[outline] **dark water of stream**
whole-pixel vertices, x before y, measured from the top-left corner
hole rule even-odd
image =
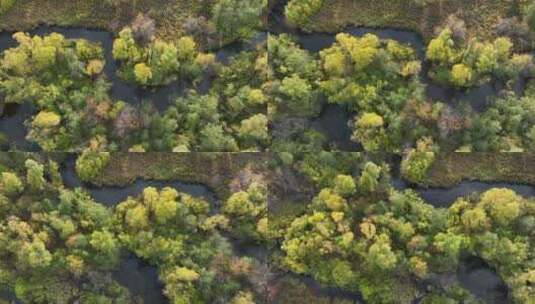
[[[6,301],[7,303],[12,304],[12,303],[17,304],[21,304],[22,302],[18,300],[14,294],[15,293],[13,293],[9,291],[0,291],[0,300]]]
[[[463,288],[467,289],[476,297],[489,304],[498,304],[509,303],[508,296],[508,287],[498,274],[482,259],[475,256],[466,255],[461,257],[457,273],[457,279]],[[506,188],[514,191],[525,198],[535,198],[535,186],[501,182],[493,183],[489,183],[473,181],[463,181],[452,187],[446,188],[424,188],[411,185],[399,178],[392,178],[392,185],[398,190],[411,189],[418,193],[425,201],[435,207],[446,208],[459,198],[481,193],[493,188]]]
[[[142,193],[143,189],[150,186],[158,188],[169,187],[196,197],[201,197],[211,203],[213,211],[218,203],[216,196],[209,188],[203,185],[187,183],[178,180],[166,181],[161,181],[137,179],[135,182],[124,186],[112,186],[96,187],[82,182],[75,173],[75,158],[72,154],[64,161],[60,171],[65,187],[72,188],[80,187],[87,191],[96,202],[104,204],[108,207],[112,207],[123,201],[129,196],[134,197]],[[132,254],[130,254],[121,260],[120,264],[117,269],[113,271],[113,278],[122,285],[130,290],[132,295],[141,297],[146,304],[163,304],[168,303],[168,299],[162,293],[163,284],[159,281],[157,268],[150,265],[141,259]]]
[[[136,298],[142,299],[144,304],[166,304],[170,301],[163,295],[162,291],[164,287],[162,283],[159,281],[158,272],[155,267],[149,265],[139,258],[131,254],[127,255],[128,256],[123,257],[120,263],[114,271],[112,271],[112,278],[121,285],[129,290],[132,296]],[[0,291],[0,300],[4,300],[8,303],[22,304],[22,302],[16,298],[14,293],[7,291]]]
[[[510,183],[489,183],[474,181],[463,181],[452,187],[446,188],[427,188],[410,185],[405,181],[399,178],[392,178],[392,184],[397,190],[411,189],[418,193],[426,202],[436,207],[446,208],[452,204],[457,198],[466,197],[472,194],[481,193],[493,188],[507,188],[526,198],[530,198],[535,197],[535,186]]]
[[[355,293],[342,290],[338,288],[331,287],[327,287],[323,286],[313,279],[309,277],[303,276],[295,276],[303,283],[316,295],[321,297],[325,297],[333,300],[344,300],[349,301],[355,304],[359,304],[364,303],[362,297],[359,293]]]
[[[214,192],[207,187],[201,184],[188,183],[177,180],[164,181],[137,179],[133,182],[124,186],[95,186],[82,182],[78,177],[75,171],[75,156],[69,156],[64,162],[60,172],[62,177],[63,182],[66,187],[71,188],[81,187],[88,192],[95,201],[103,204],[109,207],[115,206],[129,197],[135,197],[141,194],[144,188],[149,187],[161,188],[168,187],[175,188],[178,192],[183,192],[195,197],[201,197],[211,204],[212,210],[218,208],[218,200]]]
[[[473,256],[466,256],[461,259],[458,271],[457,277],[461,285],[468,290],[475,296],[488,304],[500,304],[509,303],[508,296],[508,288],[505,283],[501,278],[485,261],[480,258]]]
[[[116,72],[119,66],[118,62],[113,58],[112,51],[114,37],[113,33],[102,30],[82,28],[72,28],[53,26],[40,26],[28,32],[31,35],[38,35],[42,36],[54,33],[60,33],[68,39],[84,39],[95,43],[99,43],[103,50],[105,65],[103,73],[111,84],[110,95],[114,100],[121,100],[139,108],[143,101],[150,101],[157,110],[162,112],[174,102],[175,97],[182,95],[190,85],[184,81],[175,81],[169,84],[153,88],[143,88],[126,82],[119,78]],[[6,134],[6,140],[12,149],[27,151],[36,151],[40,148],[35,144],[27,142],[25,138],[27,133],[23,123],[34,114],[34,107],[26,103],[22,105],[9,105],[5,112],[0,118],[0,133]],[[223,47],[215,52],[216,60],[222,63],[227,63],[229,58],[243,51],[252,50],[266,39],[266,33],[256,33],[249,41],[239,41]],[[207,93],[211,86],[211,82],[214,75],[205,71],[201,79],[194,88],[201,94]],[[12,32],[0,32],[0,52],[16,46],[16,42],[12,38]]]
[[[326,104],[323,108],[319,116],[313,119],[310,124],[311,128],[320,133],[325,135],[328,140],[329,144],[335,146],[337,150],[348,151],[358,151],[362,150],[359,144],[350,140],[352,133],[351,129],[348,125],[353,118],[350,112],[346,111],[342,106],[331,104]]]
[[[122,259],[117,269],[113,271],[112,276],[118,283],[130,290],[132,295],[142,298],[144,304],[165,304],[170,302],[162,293],[164,286],[159,280],[157,268],[150,265],[134,255],[130,254]]]
[[[313,300],[308,293],[321,300],[310,302],[313,303],[343,303],[361,304],[365,303],[362,297],[359,293],[346,291],[335,287],[324,286],[309,276],[290,273],[280,273],[269,283],[275,291],[275,298],[269,303],[278,304],[282,304],[293,303],[293,299],[295,299],[297,303],[305,303],[304,299],[300,298],[300,296],[304,296],[307,300]],[[299,282],[304,288],[298,287],[297,294],[292,294],[295,292],[293,284],[288,284],[288,281]],[[301,294],[305,291],[305,295]]]

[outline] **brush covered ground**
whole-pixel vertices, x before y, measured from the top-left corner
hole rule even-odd
[[[535,185],[535,177],[533,169],[535,166],[535,155],[530,153],[452,153],[448,154],[439,154],[427,173],[426,184],[430,186],[441,187],[449,187],[453,186],[459,182],[465,180],[488,182],[508,182]]]
[[[146,14],[156,21],[157,26],[156,31],[158,37],[167,40],[173,40],[185,35],[184,25],[189,18],[210,18],[215,1],[211,0],[97,0],[74,0],[70,1],[50,0],[37,0],[27,1],[7,0],[5,5],[6,9],[0,16],[0,30],[15,31],[22,31],[31,29],[39,25],[55,25],[69,27],[103,28],[116,33],[129,24],[140,13]],[[231,42],[227,40],[223,43]]]
[[[182,181],[203,184],[210,187],[220,199],[226,199],[232,191],[240,187],[241,183],[247,183],[266,171],[269,155],[264,153],[168,153],[112,153],[109,160],[99,173],[91,182],[98,186],[123,186],[139,178],[149,180],[169,180],[178,179]]]
[[[448,17],[453,14],[466,21],[468,30],[470,36],[488,39],[495,37],[495,27],[501,19],[518,17],[520,19],[530,2],[529,0],[516,0],[512,1],[502,0],[487,0],[483,1],[473,0],[438,0],[434,1],[398,0],[379,0],[375,1],[357,0],[325,0],[320,10],[310,17],[310,21],[302,27],[308,31],[334,32],[339,31],[350,25],[357,26],[397,28],[411,30],[419,33],[427,40],[431,39],[435,33],[435,29],[441,26]]]

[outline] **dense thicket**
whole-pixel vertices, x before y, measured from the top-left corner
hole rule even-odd
[[[31,102],[37,107],[37,114],[26,124],[29,129],[28,139],[36,142],[45,150],[69,150],[85,144],[90,140],[98,141],[106,135],[105,125],[113,121],[122,104],[112,102],[107,93],[110,85],[101,77],[104,65],[101,47],[83,40],[69,40],[58,34],[53,34],[44,37],[36,36],[31,37],[23,33],[17,33],[12,35],[18,43],[17,47],[5,51],[0,61],[0,89],[7,103],[16,103]]]
[[[504,90],[498,95],[488,97],[486,107],[475,112],[471,104],[463,100],[455,101],[428,98],[420,71],[422,65],[413,48],[391,40],[382,40],[371,34],[358,37],[343,33],[337,35],[334,44],[315,55],[299,47],[287,33],[270,37],[268,43],[270,81],[268,91],[270,96],[268,110],[272,122],[273,150],[283,152],[306,151],[339,147],[325,146],[329,139],[311,127],[315,118],[322,115],[327,103],[337,104],[350,116],[348,124],[352,133],[351,140],[359,144],[359,149],[376,152],[385,151],[397,153],[424,148],[429,152],[450,151],[521,151],[533,149],[532,142],[533,124],[528,115],[532,104],[529,81],[524,96],[513,93],[512,89],[530,78],[534,71],[531,55],[512,54],[512,43],[506,38],[498,38],[493,42],[483,42],[466,38],[461,25],[455,26],[456,19],[452,18],[447,28],[435,39],[430,42],[426,52],[430,63],[426,69],[434,82],[450,84],[449,90],[462,94],[470,93],[454,86],[471,87],[487,84],[503,85]]]
[[[426,57],[431,62],[432,66],[429,73],[431,77],[438,82],[448,84],[459,87],[471,87],[487,82],[492,78],[506,80],[514,78],[524,69],[532,63],[532,58],[528,55],[520,55],[512,53],[513,44],[508,38],[500,37],[491,42],[481,42],[474,38],[467,38],[465,30],[462,25],[457,26],[451,25],[444,29],[435,39],[431,40],[427,48]]]
[[[134,33],[131,28],[125,28],[119,33],[118,37],[113,44],[113,57],[123,63],[118,72],[120,76],[129,81],[135,82],[142,86],[154,86],[167,84],[178,79],[183,80],[194,79],[200,76],[203,68],[207,68],[214,60],[213,55],[203,54],[198,52],[196,43],[191,37],[185,36],[174,42],[165,42],[149,36],[145,41],[136,41]]]
[[[425,202],[412,190],[397,191],[390,184],[388,166],[376,164],[359,156],[350,160],[347,155],[325,153],[321,156],[306,154],[292,166],[303,174],[315,185],[318,192],[308,204],[303,214],[285,219],[286,225],[273,234],[284,255],[275,260],[278,265],[295,273],[306,274],[327,285],[361,293],[367,303],[394,303],[407,302],[414,298],[422,281],[456,271],[461,256],[468,254],[481,257],[495,269],[511,289],[511,297],[515,303],[527,303],[534,295],[530,285],[533,279],[532,233],[529,228],[533,223],[535,204],[533,200],[523,198],[510,189],[495,188],[480,194],[458,199],[448,208],[437,208]],[[458,284],[451,284],[445,289],[430,287],[422,303],[477,303],[476,299]],[[331,166],[333,159],[349,165]]]
[[[191,37],[184,37],[175,42],[166,42],[153,38],[150,27],[134,26],[124,29],[114,42],[113,55],[122,63],[118,75],[141,86],[159,86],[179,80],[185,83],[192,79],[197,82],[203,74],[206,82],[213,81],[213,86],[208,93],[201,95],[188,88],[173,104],[161,114],[156,111],[152,101],[144,101],[142,108],[132,104],[133,100],[119,101],[110,97],[110,85],[103,72],[106,63],[100,46],[81,40],[65,39],[62,35],[54,34],[42,37],[18,33],[14,35],[19,46],[5,51],[0,61],[0,91],[6,103],[33,103],[37,113],[25,124],[29,129],[27,139],[36,142],[43,150],[50,151],[94,150],[109,151],[123,150],[142,151],[150,150],[213,151],[263,150],[269,144],[269,137],[267,132],[266,97],[263,91],[263,85],[266,80],[265,68],[267,61],[264,45],[260,44],[256,50],[241,53],[230,59],[229,66],[216,62],[213,54],[199,53],[195,42]]]
[[[319,12],[324,3],[324,0],[290,0],[285,8],[285,16],[292,24],[300,26],[306,26],[310,21],[310,17]]]
[[[265,67],[267,63],[267,56],[262,45],[256,51],[244,52],[232,58],[227,66],[218,65],[214,68],[217,76],[210,91],[204,95],[190,90],[183,97],[179,97],[161,114],[150,110],[142,112],[142,116],[149,115],[150,123],[144,128],[139,128],[132,133],[132,138],[139,150],[207,151],[237,151],[241,150],[256,151],[266,149],[269,143],[266,109],[267,98],[263,88],[266,81]]]
[[[12,167],[8,168],[2,162],[0,186],[1,197],[0,226],[1,259],[0,268],[0,284],[12,290],[18,298],[25,303],[68,303],[76,299],[89,303],[134,303],[135,301],[128,290],[112,279],[110,270],[117,266],[120,253],[119,241],[113,232],[112,211],[95,202],[82,189],[67,189],[62,185],[57,163],[14,157]]]
[[[130,291],[117,282],[112,275],[126,252],[132,252],[139,258],[157,268],[160,280],[165,286],[163,292],[171,303],[262,303],[265,284],[263,277],[267,270],[266,265],[246,255],[237,255],[230,237],[246,244],[264,243],[267,230],[267,189],[261,180],[238,189],[219,208],[201,197],[195,197],[168,187],[161,188],[147,187],[137,196],[128,198],[114,207],[108,208],[92,199],[83,188],[69,189],[63,185],[58,164],[42,155],[34,158],[21,154],[5,154],[0,164],[0,285],[11,291],[24,303],[69,303],[75,301],[86,303],[143,303],[136,290]],[[76,162],[77,172],[85,176],[85,181],[94,181],[99,178],[93,173],[104,164],[107,154],[85,153]]]
[[[413,49],[392,40],[382,40],[371,33],[359,38],[344,33],[336,35],[336,42],[329,48],[322,50],[317,57],[300,48],[286,35],[270,38],[268,45],[272,81],[270,87],[272,99],[269,108],[274,127],[274,149],[278,151],[288,151],[322,149],[323,141],[320,134],[309,129],[299,120],[303,117],[316,117],[326,102],[339,105],[350,113],[352,118],[348,123],[353,133],[351,139],[360,144],[365,151],[379,151],[400,152],[406,143],[413,143],[426,136],[432,136],[439,132],[432,123],[437,121],[441,111],[446,111],[445,106],[439,103],[433,104],[425,100],[424,87],[419,80],[421,64],[417,59]]]
[[[267,7],[267,0],[216,0],[212,10],[212,15],[211,20],[215,25],[217,32],[220,36],[222,41],[232,41],[236,39],[242,39],[250,37],[255,29],[261,27],[261,18],[262,10]]]
[[[226,299],[224,302],[237,302],[241,298],[253,299],[253,291],[261,292],[262,283],[259,278],[262,265],[248,257],[235,257],[228,241],[221,235],[220,230],[224,231],[234,226],[234,222],[238,217],[229,218],[221,214],[211,215],[209,203],[199,198],[195,198],[171,188],[158,189],[150,187],[143,189],[143,194],[137,199],[130,198],[116,206],[114,220],[118,226],[118,237],[128,249],[133,251],[140,257],[158,267],[161,281],[165,284],[164,294],[174,303],[206,303]],[[230,198],[226,206],[232,205],[236,196],[242,196],[239,191]],[[233,215],[231,207],[224,207],[223,213]],[[247,231],[255,233],[256,227],[246,227]],[[265,207],[265,200],[257,202]],[[249,216],[245,212],[242,216]]]

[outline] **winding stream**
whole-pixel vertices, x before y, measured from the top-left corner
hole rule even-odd
[[[169,187],[174,188],[179,192],[183,192],[195,197],[201,197],[211,204],[211,210],[217,209],[219,204],[216,195],[208,187],[201,184],[187,183],[177,180],[162,181],[158,180],[151,180],[137,179],[133,182],[124,186],[96,186],[82,182],[78,177],[75,171],[75,157],[68,157],[64,162],[60,172],[65,186],[69,188],[83,187],[96,202],[104,204],[108,207],[112,207],[127,199],[130,196],[135,197],[142,193],[143,189],[149,186],[159,188]]]
[[[38,35],[42,36],[54,33],[62,34],[66,39],[84,39],[95,43],[99,43],[102,48],[105,61],[105,66],[103,72],[111,85],[110,96],[115,100],[121,100],[138,108],[143,101],[150,101],[158,111],[162,112],[173,103],[176,97],[182,95],[186,88],[192,86],[184,81],[175,81],[169,84],[153,88],[144,88],[126,82],[119,78],[116,72],[119,66],[118,62],[113,58],[112,53],[114,34],[105,30],[81,28],[72,28],[53,26],[40,26],[27,32],[31,35]],[[10,145],[2,147],[5,151],[9,148],[26,151],[39,151],[38,144],[26,142],[27,131],[23,124],[25,120],[29,119],[34,113],[34,106],[28,103],[19,105],[13,104],[8,105],[0,118],[0,132],[6,136],[6,141]],[[257,33],[248,41],[239,41],[223,47],[215,52],[216,60],[224,64],[228,62],[229,58],[243,51],[254,49],[257,45],[266,39],[266,33]],[[204,71],[201,79],[193,88],[202,94],[207,93],[210,88],[213,76],[211,72]],[[7,49],[18,46],[12,37],[13,32],[0,32],[0,53]]]
[[[112,207],[123,201],[129,196],[134,197],[142,193],[143,189],[150,186],[160,188],[167,187],[171,187],[177,190],[191,195],[195,197],[201,197],[209,202],[212,206],[211,210],[217,209],[218,205],[218,201],[215,194],[206,185],[186,183],[178,180],[164,181],[148,180],[138,179],[134,182],[124,186],[112,186],[96,187],[82,182],[75,173],[75,156],[69,155],[63,162],[60,171],[64,185],[69,188],[73,188],[80,187],[87,191],[96,202],[104,204],[108,207]],[[127,254],[121,261],[117,268],[112,271],[113,278],[123,286],[129,289],[132,295],[141,297],[145,303],[164,304],[169,302],[162,292],[163,284],[159,281],[157,268],[150,265],[141,259],[132,254]]]
[[[468,103],[474,112],[482,112],[487,109],[493,97],[500,96],[506,86],[503,81],[492,80],[480,86],[467,89],[460,89],[435,83],[428,75],[429,65],[425,59],[426,43],[418,33],[400,29],[350,26],[340,31],[358,37],[371,33],[382,39],[390,39],[410,46],[415,50],[417,58],[422,62],[422,69],[420,75],[421,80],[426,88],[426,95],[429,100],[444,102],[454,108]],[[284,33],[290,34],[302,48],[312,53],[316,53],[331,46],[335,41],[336,33],[304,32],[289,25],[283,14],[287,0],[281,0],[274,6],[269,25],[269,32],[276,35]],[[360,151],[355,149],[355,144],[346,135],[352,133],[348,125],[342,125],[339,121],[343,116],[350,117],[355,116],[349,114],[343,115],[339,113],[347,111],[338,105],[328,105],[327,109],[321,112],[320,116],[314,119],[310,127],[323,134],[342,151]],[[513,92],[519,97],[524,90],[525,84],[524,77],[517,77],[512,86]],[[324,127],[332,124],[338,127]],[[330,107],[339,107],[340,109],[334,110]]]

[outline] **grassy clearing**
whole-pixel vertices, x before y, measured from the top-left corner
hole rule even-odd
[[[236,178],[240,178],[240,175],[246,167],[252,166],[254,171],[262,173],[267,159],[265,154],[257,153],[168,153],[151,152],[147,153],[112,153],[109,161],[99,178],[95,183],[99,185],[123,185],[133,182],[136,178],[162,180],[179,179],[186,182],[199,183],[205,184],[213,190],[220,199],[226,199],[232,192],[230,185]]]
[[[486,182],[507,182],[528,184],[535,185],[535,155],[524,153],[450,153],[452,154],[439,155],[431,167],[428,172],[428,181],[429,186],[444,187],[449,187],[458,183],[463,180],[470,180]]]
[[[28,30],[41,24],[80,27],[101,28],[116,32],[129,23],[141,12],[147,13],[156,20],[158,36],[165,39],[174,39],[183,35],[181,25],[184,19],[190,16],[208,15],[212,4],[212,0],[131,0],[115,8],[106,4],[101,0],[73,0],[69,1],[59,0],[38,0],[24,1],[18,0],[14,6],[4,14],[0,16],[0,30],[14,31],[23,30]]]
[[[457,14],[466,21],[468,31],[471,36],[477,36],[486,39],[492,37],[492,28],[500,18],[520,15],[523,7],[527,4],[528,0],[439,0],[434,3],[423,6],[416,5],[414,0],[329,0],[318,14],[312,18],[308,30],[330,32],[336,32],[349,25],[376,27],[391,27],[411,30],[418,32],[428,41],[433,35],[435,28],[443,24],[444,20],[451,14]]]

